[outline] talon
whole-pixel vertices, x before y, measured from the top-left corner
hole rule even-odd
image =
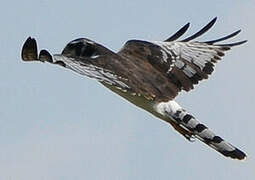
[[[195,142],[196,140],[195,136],[193,135],[188,134],[184,134],[184,136],[187,140],[191,142]]]

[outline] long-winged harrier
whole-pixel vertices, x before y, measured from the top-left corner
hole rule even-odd
[[[22,54],[23,61],[37,61],[46,62],[59,65],[72,70],[80,74],[97,80],[106,87],[137,106],[151,113],[157,117],[169,123],[180,133],[189,140],[196,138],[203,142],[225,156],[241,160],[246,158],[246,154],[214,133],[207,127],[195,118],[174,101],[179,92],[183,90],[189,91],[202,80],[207,78],[213,72],[215,64],[224,56],[224,52],[235,46],[245,43],[247,41],[243,41],[227,44],[218,44],[218,42],[234,37],[240,32],[240,30],[219,39],[204,42],[192,41],[210,29],[217,19],[215,18],[199,31],[193,35],[180,41],[176,40],[188,30],[189,22],[173,35],[164,41],[154,41],[132,40],[128,41],[120,51],[116,53],[93,41],[85,38],[81,38],[74,40],[67,44],[61,54],[51,55],[47,50],[41,50],[38,58],[36,39],[29,37],[23,45]]]

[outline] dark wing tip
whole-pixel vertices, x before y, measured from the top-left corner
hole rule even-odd
[[[216,17],[214,17],[212,21],[214,21],[214,23],[215,23],[217,19],[217,15]]]
[[[188,29],[190,25],[190,23],[188,23],[185,25],[173,35],[164,41],[167,42],[168,42],[176,40],[184,34]]]
[[[226,40],[231,38],[237,35],[242,31],[240,30],[238,30],[228,35],[218,39],[214,40],[206,41],[202,43],[213,44],[214,44],[214,43]]]
[[[34,38],[28,37],[24,44],[22,48],[22,51],[21,56],[23,61],[34,61],[38,60],[38,56],[37,45],[36,40]]]
[[[43,62],[46,61],[52,63],[53,61],[52,55],[46,50],[44,48],[42,51],[41,49],[39,56],[39,60]]]
[[[245,43],[249,40],[242,40],[244,41],[234,42],[236,43],[222,44],[216,44],[214,45],[225,47],[231,47],[240,45]]]
[[[186,42],[194,39],[200,36],[208,31],[215,23],[217,19],[217,17],[214,18],[214,19],[209,22],[209,23],[196,33],[187,38],[183,40],[182,41],[182,42]]]

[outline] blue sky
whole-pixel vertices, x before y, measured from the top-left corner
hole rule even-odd
[[[179,179],[255,179],[255,170],[254,113],[255,102],[254,91],[254,61],[255,37],[254,12],[255,2],[251,0],[237,1],[226,0],[204,1],[200,0],[196,1],[122,1],[112,0],[103,2],[98,0],[90,1],[51,1],[47,0],[35,1],[15,1],[11,0],[4,2],[0,8],[1,19],[0,90],[0,180],[66,180],[73,179],[77,180],[92,179],[130,180]],[[128,39],[162,40],[166,38],[187,22],[191,22],[190,35],[211,20],[216,15],[219,19],[213,29],[200,39],[210,40],[242,28],[242,32],[236,40],[249,39],[248,44],[235,48],[224,57],[223,61],[218,64],[216,71],[210,79],[202,83],[189,93],[181,93],[177,100],[183,107],[193,113],[198,119],[206,124],[223,137],[248,153],[248,159],[244,162],[234,161],[224,157],[197,141],[193,143],[188,142],[165,123],[125,101],[96,82],[59,67],[47,64],[37,63],[22,63],[20,56],[21,46],[28,36],[36,37],[40,48],[46,48],[53,53],[59,53],[70,40],[81,37],[87,37],[108,47],[117,52]]]

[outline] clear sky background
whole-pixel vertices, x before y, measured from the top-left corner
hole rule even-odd
[[[0,44],[0,156],[0,180],[83,180],[87,179],[96,180],[124,180],[209,179],[251,180],[255,178],[255,148],[254,133],[255,121],[254,117],[255,99],[254,70],[255,64],[254,53],[255,47],[254,0],[177,1],[162,0],[152,1],[145,0],[137,1],[123,1],[117,0],[101,1],[97,0],[89,1],[58,1],[42,0],[38,1],[30,0],[25,1],[9,0],[1,3],[0,12],[1,27]],[[233,49],[217,66],[216,71],[210,79],[202,83],[193,91],[189,93],[182,93],[176,100],[185,108],[223,137],[248,153],[248,159],[244,162],[236,161],[226,158],[197,141],[193,143],[188,142],[168,125],[144,111],[137,108],[111,92],[96,82],[59,67],[41,63],[23,63],[20,57],[21,47],[28,36],[36,37],[40,48],[46,48],[53,53],[59,53],[70,40],[81,37],[87,37],[108,47],[117,52],[128,39],[164,40],[186,23],[191,21],[191,29],[187,35],[193,34],[217,15],[218,20],[213,29],[200,39],[209,40],[225,35],[241,28],[242,32],[235,40],[250,40],[247,44]]]

